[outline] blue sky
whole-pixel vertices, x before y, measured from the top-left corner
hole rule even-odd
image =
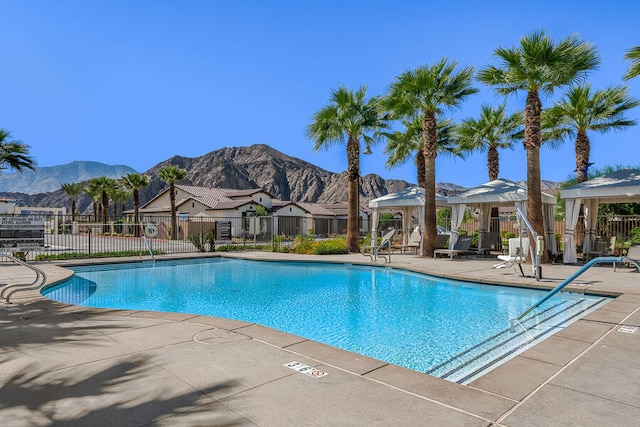
[[[315,111],[327,104],[331,89],[343,84],[353,89],[366,84],[370,95],[382,94],[400,72],[447,57],[463,66],[498,65],[492,54],[496,46],[510,47],[531,30],[543,29],[555,39],[576,33],[599,49],[602,65],[588,76],[595,90],[620,83],[628,65],[623,58],[626,50],[640,43],[637,19],[640,14],[640,3],[634,0],[505,2],[495,1],[301,1],[136,1],[0,0],[0,36],[2,101],[0,105],[0,125],[28,145],[39,166],[52,166],[79,160],[128,165],[141,172],[174,155],[196,157],[223,147],[265,144],[336,173],[347,169],[344,145],[313,154],[311,141],[305,138],[305,130]],[[601,135],[591,134],[593,167],[640,164],[640,125],[626,131]],[[438,157],[436,180],[471,187],[487,181],[485,154],[476,154],[464,160]],[[573,141],[568,141],[558,150],[541,150],[541,178],[556,181],[565,180],[575,168]],[[362,156],[362,174],[377,173],[383,177],[417,182],[414,165],[386,170],[382,142],[370,156]],[[477,81],[480,91],[449,116],[456,120],[477,116],[481,103],[499,104],[505,100]],[[501,153],[501,177],[513,180],[526,179],[526,157],[522,146]],[[513,111],[524,107],[525,95],[507,97],[508,108]],[[630,82],[631,94],[640,99],[640,77]],[[628,115],[640,121],[640,108]],[[551,106],[554,98],[545,98],[542,106]]]

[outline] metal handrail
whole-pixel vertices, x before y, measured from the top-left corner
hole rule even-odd
[[[635,259],[624,257],[599,257],[591,260],[584,265],[574,273],[538,300],[530,307],[514,319],[510,319],[510,327],[513,332],[515,326],[514,323],[517,322],[527,315],[565,287],[592,266],[596,264],[612,262],[612,263],[629,262],[634,264],[640,273],[640,263]]]
[[[6,303],[10,303],[10,298],[14,293],[23,291],[39,289],[46,284],[47,278],[46,273],[42,270],[16,257],[7,253],[0,253],[0,257],[8,258],[17,263],[28,268],[36,273],[36,277],[30,284],[14,284],[5,286],[0,293],[0,299],[5,298]]]

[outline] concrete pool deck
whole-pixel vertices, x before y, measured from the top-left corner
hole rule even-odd
[[[255,324],[211,317],[167,313],[94,309],[53,302],[32,291],[17,294],[13,304],[0,303],[0,417],[3,426],[44,426],[59,425],[98,426],[285,426],[369,426],[376,425],[505,426],[557,425],[606,426],[636,425],[640,416],[640,327],[640,296],[640,273],[630,268],[613,269],[603,265],[589,269],[571,285],[576,290],[617,295],[615,300],[465,386],[449,382]],[[551,288],[574,273],[579,266],[544,265],[542,281],[522,276],[511,268],[491,269],[496,259],[427,259],[405,254],[393,256],[390,266],[477,282]],[[320,257],[269,253],[243,253],[239,257],[268,260],[309,260],[371,264],[359,254]],[[1,263],[0,284],[30,282],[34,274],[14,264]],[[63,263],[38,263],[53,283],[70,276]],[[283,365],[296,361],[329,374],[316,379]]]

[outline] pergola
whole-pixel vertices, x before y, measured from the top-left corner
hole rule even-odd
[[[599,204],[622,203],[640,203],[640,169],[623,169],[600,176],[560,191],[560,197],[565,200],[565,229],[563,262],[569,264],[577,262],[577,252],[574,232],[578,219],[581,205],[584,205],[584,227],[585,233],[584,237],[583,252],[589,251],[595,241],[598,208]]]
[[[447,200],[452,210],[452,235],[448,245],[452,249],[458,238],[458,230],[461,225],[466,207],[476,207],[479,211],[479,223],[480,239],[482,239],[483,232],[488,231],[491,211],[492,207],[515,206],[520,208],[522,212],[526,212],[527,194],[527,188],[506,179],[497,179],[468,190],[454,196],[450,196]],[[556,198],[548,194],[542,192],[543,214],[543,219],[548,249],[554,254],[557,250],[554,235],[554,221]],[[479,247],[483,244],[480,240]]]
[[[372,210],[372,239],[376,238],[379,215],[380,211],[399,209],[402,211],[403,225],[403,244],[408,244],[409,233],[407,233],[411,226],[411,215],[414,210],[417,210],[417,216],[420,229],[424,229],[424,215],[425,193],[423,188],[416,186],[412,186],[394,193],[390,193],[370,201],[369,206]],[[443,208],[448,207],[447,200],[444,196],[436,193],[436,206]]]

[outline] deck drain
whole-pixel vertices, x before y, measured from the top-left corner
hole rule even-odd
[[[220,344],[231,343],[246,340],[250,337],[222,329],[214,328],[199,333],[193,336],[193,340],[198,343],[203,344]]]
[[[625,326],[621,326],[618,330],[618,332],[621,332],[631,334],[635,333],[637,331],[638,327],[633,326],[629,326],[623,325]]]

